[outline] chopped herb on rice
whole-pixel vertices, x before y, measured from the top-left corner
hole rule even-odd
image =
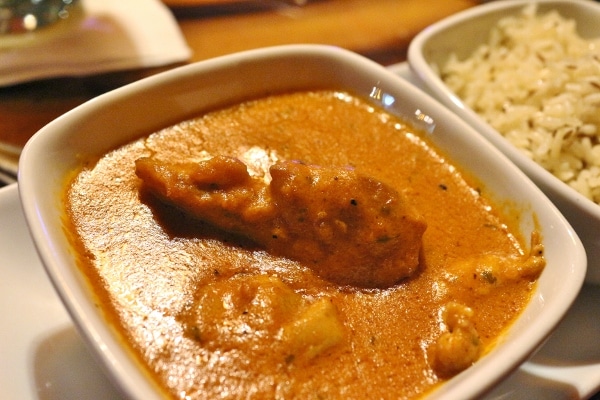
[[[502,18],[493,29],[487,44],[482,45],[466,60],[458,60],[454,54],[441,69],[441,75],[446,84],[469,106],[524,153],[572,187],[595,202],[600,204],[600,38],[586,41],[577,34],[575,21],[564,18],[554,11],[541,15],[537,14],[535,5],[524,7],[520,15]]]

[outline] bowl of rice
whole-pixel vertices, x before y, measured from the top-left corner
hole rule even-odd
[[[428,27],[414,38],[408,50],[408,62],[412,71],[430,93],[495,145],[532,179],[558,207],[577,231],[585,246],[589,265],[586,281],[600,284],[600,3],[587,0],[514,0],[487,3],[454,15]]]

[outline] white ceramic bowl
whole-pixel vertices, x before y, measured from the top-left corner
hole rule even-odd
[[[408,61],[411,69],[424,84],[428,91],[452,111],[472,126],[506,155],[534,181],[557,206],[569,221],[580,237],[586,250],[589,262],[586,280],[593,283],[600,283],[600,206],[585,197],[561,181],[522,153],[452,93],[439,77],[437,67],[445,64],[451,53],[455,53],[460,60],[466,58],[480,45],[487,42],[491,28],[503,17],[519,14],[526,4],[537,3],[537,10],[542,13],[556,9],[561,15],[576,20],[579,35],[585,38],[600,38],[600,3],[587,0],[514,0],[492,2],[469,9],[451,16],[430,26],[416,36],[409,46]]]
[[[553,330],[575,299],[582,284],[586,267],[585,252],[576,234],[555,207],[523,173],[465,123],[422,92],[384,68],[356,54],[335,47],[298,45],[272,48],[236,54],[180,68],[145,79],[96,98],[57,119],[38,132],[24,148],[19,173],[19,188],[25,215],[40,256],[54,285],[80,331],[117,385],[131,398],[150,399],[158,397],[153,387],[106,324],[75,261],[62,225],[61,193],[66,175],[78,164],[81,156],[99,155],[128,141],[234,100],[263,95],[273,92],[319,87],[343,88],[366,96],[376,88],[382,99],[395,101],[387,108],[419,125],[418,115],[425,113],[435,121],[429,126],[433,140],[459,164],[475,173],[499,200],[506,199],[524,211],[521,228],[527,238],[533,227],[533,214],[537,215],[547,251],[547,264],[531,302],[499,346],[470,368],[441,387],[431,398],[462,399],[478,395],[495,384],[527,358]]]

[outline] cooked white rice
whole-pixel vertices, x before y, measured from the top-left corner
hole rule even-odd
[[[451,89],[468,105],[523,152],[559,178],[596,203],[600,203],[600,39],[584,40],[577,34],[575,22],[564,18],[556,12],[538,15],[534,6],[528,6],[517,16],[504,18],[494,27],[488,43],[479,47],[468,59],[461,61],[454,56],[440,70],[442,78]]]

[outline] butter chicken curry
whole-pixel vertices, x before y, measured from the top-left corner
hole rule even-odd
[[[540,235],[534,231],[529,244],[517,233],[518,215],[504,215],[485,194],[485,189],[432,146],[426,136],[402,120],[347,92],[312,91],[270,96],[212,112],[155,133],[114,150],[83,167],[67,185],[65,222],[81,264],[106,314],[144,366],[168,397],[184,399],[242,398],[356,399],[368,398],[416,398],[434,389],[437,385],[473,364],[492,346],[523,309],[545,264]]]

